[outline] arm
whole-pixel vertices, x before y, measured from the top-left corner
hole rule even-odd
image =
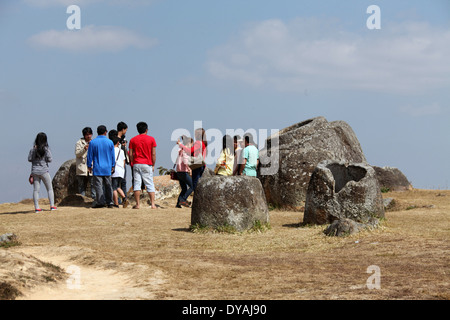
[[[111,142],[112,148],[110,150],[110,156],[112,160],[112,163],[111,174],[113,174],[115,170],[116,161],[115,152],[115,148],[113,144]],[[120,153],[120,148],[119,151]]]
[[[92,174],[92,164],[93,160],[92,153],[92,148],[94,147],[90,146],[88,149],[87,156],[87,165],[89,173]]]
[[[153,147],[152,150],[152,156],[153,168],[153,172],[155,168],[156,158],[156,147]]]
[[[47,148],[46,151],[45,157],[45,161],[48,163],[52,162],[52,155],[50,149]]]
[[[31,162],[33,161],[34,152],[34,148],[30,150],[28,157],[28,161]]]
[[[77,158],[80,158],[84,156],[88,149],[88,145],[89,146],[87,143],[84,147],[82,144],[80,139],[76,144],[75,149],[75,154]]]
[[[130,163],[133,164],[134,162],[134,154],[133,149],[129,149],[129,153]]]
[[[247,162],[247,159],[244,159],[244,161],[242,165],[240,165],[239,174],[240,175],[242,175],[244,169]]]

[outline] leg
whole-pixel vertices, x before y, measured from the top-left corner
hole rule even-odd
[[[127,169],[125,165],[124,170],[124,176],[119,186],[121,190],[125,193],[127,193],[127,180],[126,182],[127,176]]]
[[[142,181],[141,172],[141,165],[137,164],[133,166],[133,188],[136,205],[132,208],[137,209],[141,208],[140,207],[140,198]]]
[[[41,178],[38,176],[34,175],[33,190],[33,197],[35,209],[38,210],[39,208],[39,200],[40,186]]]
[[[185,177],[186,173],[184,172],[177,172],[177,175],[178,179],[181,189],[177,202],[177,207],[179,206],[181,202],[185,201],[184,196],[185,198],[185,194],[188,188],[188,187],[185,181]]]
[[[77,176],[78,187],[79,193],[80,194],[85,197],[87,185],[87,177],[85,176]]]
[[[193,189],[194,191],[196,187],[200,178],[202,175],[205,169],[204,165],[203,167],[198,168],[192,171]]]
[[[111,176],[107,176],[103,177],[103,182],[105,189],[105,204],[109,206],[113,204],[113,192],[112,185]]]
[[[186,174],[186,183],[189,189],[186,191],[185,196],[185,201],[187,201],[189,196],[191,195],[194,190],[193,183],[191,176],[188,174]]]
[[[145,179],[143,179],[147,188],[147,191],[150,197],[151,204],[151,208],[154,209],[156,209],[157,208],[155,204],[155,189],[153,181],[153,167],[151,166],[146,166],[145,169]]]
[[[47,173],[41,177],[47,190],[49,200],[51,209],[52,208],[55,208],[54,201],[54,193],[52,185],[51,177],[49,173]]]
[[[93,176],[93,183],[96,195],[96,206],[103,206],[106,204],[104,203],[103,188],[102,177],[97,176]]]
[[[96,192],[93,181],[93,176],[88,176],[87,179],[90,185],[91,193],[91,197],[95,202],[96,200]]]

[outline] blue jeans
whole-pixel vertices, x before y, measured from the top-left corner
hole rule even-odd
[[[202,167],[192,170],[193,189],[194,190],[195,190],[199,180],[203,173],[205,169],[205,166],[202,166]]]
[[[194,191],[193,186],[193,182],[191,177],[188,172],[177,172],[177,176],[180,184],[181,190],[181,192],[178,198],[177,204],[178,206],[181,202],[185,202],[193,191]]]

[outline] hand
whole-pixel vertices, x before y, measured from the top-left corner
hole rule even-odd
[[[180,144],[180,140],[178,139],[177,141],[177,145],[179,145]]]
[[[88,171],[91,175],[92,173],[92,168],[88,168]]]

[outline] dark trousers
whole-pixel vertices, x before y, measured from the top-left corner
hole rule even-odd
[[[177,205],[183,202],[187,201],[188,198],[193,191],[194,191],[193,186],[193,182],[191,177],[188,172],[177,172],[177,175],[181,189],[181,190],[180,194],[178,198]]]
[[[202,166],[202,167],[192,170],[192,176],[193,186],[193,190],[195,190],[199,180],[203,173],[205,169],[205,166]]]
[[[93,176],[93,183],[96,193],[96,201],[97,205],[109,205],[113,204],[113,196],[112,183],[111,176]]]
[[[92,176],[77,176],[77,178],[79,189],[79,194],[86,196],[86,192],[88,183],[90,184],[91,194],[91,198],[95,200],[96,198],[96,194],[95,189],[93,185],[93,181]]]

